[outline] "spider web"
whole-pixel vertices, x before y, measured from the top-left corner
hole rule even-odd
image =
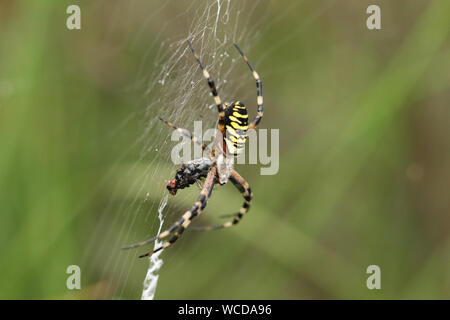
[[[193,0],[182,4],[178,1],[153,1],[150,5],[145,2],[133,2],[134,10],[144,10],[140,6],[150,6],[151,12],[142,22],[142,26],[130,41],[131,48],[148,42],[148,48],[137,74],[135,83],[131,84],[129,89],[142,97],[136,107],[130,109],[130,114],[118,127],[117,131],[111,133],[112,139],[125,127],[133,123],[139,123],[135,143],[128,148],[109,170],[102,185],[108,185],[111,191],[105,206],[101,208],[90,226],[92,236],[88,238],[82,266],[90,284],[89,298],[111,298],[138,297],[140,292],[142,299],[154,299],[158,281],[158,271],[164,265],[160,253],[150,257],[146,274],[142,269],[144,264],[137,256],[152,249],[151,245],[134,250],[120,251],[122,246],[151,237],[168,227],[185,209],[171,208],[165,187],[167,180],[173,177],[176,167],[168,174],[165,169],[170,161],[171,149],[175,143],[170,140],[171,130],[156,119],[157,115],[191,131],[193,120],[201,120],[213,127],[217,118],[217,112],[204,79],[186,43],[189,38],[212,75],[223,100],[233,99],[239,89],[239,83],[250,81],[249,74],[235,71],[237,65],[242,62],[231,43],[238,42],[245,51],[258,41],[260,27],[253,22],[262,21],[268,5],[259,1]],[[157,36],[148,41],[145,30],[155,28]],[[154,26],[155,17],[161,16],[168,17],[163,25]],[[131,281],[135,273],[148,276],[141,282]],[[250,92],[239,98],[254,99],[254,92]],[[116,11],[120,12],[125,9],[118,7]],[[119,2],[118,6],[129,5]]]

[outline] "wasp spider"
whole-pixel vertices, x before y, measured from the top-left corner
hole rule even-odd
[[[204,179],[204,183],[200,195],[194,205],[187,211],[168,229],[157,236],[141,242],[124,247],[123,249],[136,248],[153,242],[158,239],[168,238],[162,245],[154,250],[139,256],[145,257],[168,247],[177,241],[189,226],[194,218],[198,216],[206,206],[215,184],[223,185],[229,181],[239,190],[245,200],[239,212],[231,215],[232,219],[224,224],[192,228],[196,230],[205,231],[233,226],[239,222],[249,209],[253,195],[248,184],[244,179],[233,167],[234,157],[240,153],[244,147],[248,131],[256,128],[263,116],[263,105],[262,82],[258,74],[241,49],[235,43],[234,45],[250,69],[256,81],[257,93],[257,115],[249,125],[247,109],[242,102],[236,101],[224,104],[219,96],[213,80],[209,73],[202,63],[199,56],[195,51],[190,41],[187,41],[189,46],[203,73],[204,78],[206,79],[218,110],[218,119],[217,132],[212,147],[207,146],[196,139],[188,130],[180,128],[161,118],[160,120],[201,146],[202,150],[206,150],[209,156],[184,163],[177,171],[174,179],[170,180],[167,185],[167,189],[172,195],[176,194],[177,190],[185,188]]]

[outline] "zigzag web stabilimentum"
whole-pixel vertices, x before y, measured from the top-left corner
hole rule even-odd
[[[232,43],[237,42],[247,52],[257,43],[267,10],[267,4],[260,1],[203,0],[183,1],[158,1],[114,2],[114,19],[121,20],[122,24],[133,26],[138,25],[122,49],[140,52],[142,60],[134,82],[125,90],[141,97],[135,106],[124,106],[130,113],[110,135],[122,139],[122,134],[131,127],[137,135],[124,149],[120,157],[108,169],[101,187],[107,194],[104,206],[93,216],[90,235],[86,240],[82,266],[89,290],[89,298],[106,299],[142,298],[151,299],[158,296],[157,286],[159,273],[166,263],[181,263],[176,258],[177,251],[183,249],[183,239],[171,248],[164,264],[162,251],[148,259],[149,263],[138,259],[138,255],[153,250],[154,244],[127,251],[119,250],[125,245],[152,237],[175,221],[187,208],[179,203],[194,203],[195,199],[181,191],[176,197],[183,201],[172,201],[165,187],[168,180],[172,179],[178,166],[171,162],[171,149],[177,142],[171,141],[172,130],[159,122],[157,115],[192,131],[194,121],[203,120],[203,130],[214,127],[217,120],[217,111],[208,87],[185,41],[191,40],[214,79],[224,101],[236,98],[249,101],[255,100],[255,92],[239,90],[243,83],[253,83]],[[108,35],[112,38],[118,26],[113,24],[109,26]]]
[[[159,276],[158,273],[164,261],[159,257],[163,251],[162,249],[161,251],[157,252],[149,257],[150,262],[144,282],[143,286],[144,286],[142,294],[142,300],[153,300],[155,293]],[[162,211],[163,211],[167,203],[168,199],[168,195],[163,197],[163,198],[159,206],[158,211],[158,218],[160,222],[158,231],[158,235],[160,233],[164,222]],[[154,249],[155,249],[162,245],[163,242],[156,240],[154,244]]]

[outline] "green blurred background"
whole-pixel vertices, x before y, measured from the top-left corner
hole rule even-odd
[[[280,167],[277,176],[260,176],[259,165],[239,165],[238,170],[249,182],[255,195],[251,211],[237,227],[210,233],[188,233],[165,253],[155,299],[407,299],[450,299],[450,110],[450,2],[445,0],[383,1],[284,1],[231,2],[224,1],[218,22],[230,48],[235,28],[242,32],[238,40],[264,80],[265,115],[260,127],[280,129]],[[146,249],[123,252],[119,247],[155,234],[158,226],[157,211],[167,179],[172,177],[177,167],[168,161],[171,149],[170,130],[153,121],[159,113],[192,130],[192,120],[204,120],[214,126],[215,110],[204,107],[212,101],[191,56],[183,55],[183,63],[194,71],[165,80],[179,86],[192,76],[196,85],[189,102],[182,106],[155,104],[151,101],[174,101],[182,94],[169,85],[162,90],[148,90],[153,72],[165,64],[165,57],[177,57],[190,28],[201,30],[202,14],[208,6],[212,9],[204,28],[207,35],[215,31],[210,27],[217,9],[210,0],[184,1],[23,1],[1,0],[0,5],[0,283],[0,299],[139,299],[148,263],[136,257]],[[204,50],[205,63],[221,76],[229,65],[233,70],[220,94],[243,100],[255,113],[254,80],[240,60],[216,66]],[[200,222],[204,224],[215,223],[219,214],[237,210],[243,200],[231,186],[217,188]],[[168,199],[166,227],[193,204],[199,191],[194,187]],[[82,267],[82,291],[66,290],[66,267],[73,264]],[[82,30],[69,31],[65,26],[67,5],[78,4],[82,12]],[[370,3],[381,6],[382,30],[371,31],[366,28],[366,9]],[[373,264],[381,266],[382,290],[368,290],[366,268]],[[206,37],[205,48],[214,48],[215,42]],[[225,22],[238,16],[239,24]],[[198,34],[193,45],[201,46]],[[238,57],[231,47],[227,52]]]

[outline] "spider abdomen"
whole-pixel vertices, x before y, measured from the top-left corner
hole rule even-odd
[[[224,120],[225,128],[225,135],[224,139],[226,144],[228,154],[238,155],[243,149],[246,141],[247,136],[248,124],[248,117],[247,108],[240,101],[236,101],[227,107],[225,111],[225,116]]]

